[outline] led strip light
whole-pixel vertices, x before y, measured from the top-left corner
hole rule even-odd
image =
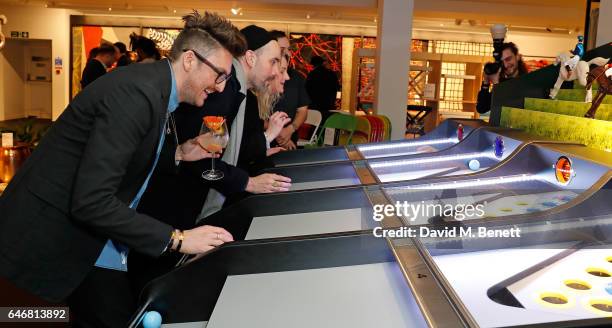
[[[409,190],[427,190],[450,189],[454,189],[472,187],[488,186],[493,185],[539,180],[540,178],[536,176],[528,174],[521,174],[523,175],[518,175],[502,177],[479,179],[463,181],[459,181],[436,183],[421,185],[398,187],[388,189],[389,194],[397,194]]]
[[[399,166],[420,164],[427,163],[433,163],[450,161],[457,160],[463,160],[481,158],[488,158],[497,159],[494,155],[489,152],[480,152],[476,153],[469,153],[456,155],[452,155],[431,157],[427,157],[414,159],[402,160],[391,161],[379,163],[371,163],[370,166],[373,170],[374,169],[393,167]]]
[[[357,146],[358,149],[363,152],[391,149],[406,148],[421,146],[430,145],[442,144],[449,143],[457,143],[460,141],[456,138],[448,138],[446,139],[440,139],[425,141],[418,141],[402,143],[383,145],[371,145]]]

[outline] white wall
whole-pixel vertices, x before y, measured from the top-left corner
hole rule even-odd
[[[538,57],[556,57],[558,53],[565,51],[573,50],[577,42],[577,35],[575,34],[570,35],[546,34],[533,34],[529,35],[522,33],[515,33],[509,31],[506,38],[506,42],[514,42],[519,49],[520,53],[525,56]]]
[[[52,113],[53,119],[57,118],[65,108],[69,101],[69,59],[70,34],[69,17],[72,11],[63,9],[54,9],[32,6],[24,6],[0,4],[0,14],[4,14],[8,18],[8,23],[2,27],[3,32],[6,36],[10,36],[10,31],[28,31],[30,39],[39,39],[52,40],[52,58],[59,57],[63,59],[63,69],[60,75],[52,74]],[[0,93],[0,100],[7,96],[6,91],[3,98]]]
[[[23,43],[15,40],[7,40],[4,48],[0,54],[0,64],[2,67],[2,74],[1,78],[2,84],[1,88],[4,95],[0,102],[0,117],[3,121],[17,118],[21,118],[25,116],[25,104],[24,100],[25,88],[25,73],[24,50]]]
[[[531,57],[555,57],[560,51],[568,51],[574,48],[577,41],[576,34],[567,35],[540,33],[513,32],[511,26],[505,40],[507,42],[514,42],[518,47],[521,54]],[[484,31],[472,33],[468,32],[452,32],[436,31],[413,28],[413,39],[457,41],[484,43],[491,43],[492,39],[489,33]]]
[[[612,42],[612,0],[601,0],[600,5],[599,14],[599,18],[597,31],[597,35],[596,46],[600,46]]]
[[[52,93],[50,81],[28,81],[28,75],[32,75],[29,79],[33,79],[49,70],[48,66],[44,68],[34,67],[30,59],[34,56],[50,58],[51,52],[51,41],[24,39],[9,39],[0,55],[0,66],[2,70],[0,77],[2,92],[0,98],[0,120],[8,120],[21,118],[32,115],[38,117],[51,119]]]

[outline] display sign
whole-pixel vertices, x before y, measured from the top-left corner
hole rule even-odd
[[[10,34],[11,38],[29,38],[29,32],[25,31],[11,31]]]
[[[6,148],[15,146],[14,145],[13,142],[13,133],[2,133],[2,147],[6,147]]]

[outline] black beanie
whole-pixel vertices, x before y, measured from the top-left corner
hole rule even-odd
[[[241,30],[242,35],[243,34],[247,41],[248,49],[253,51],[258,49],[264,46],[271,41],[276,39],[272,38],[268,31],[258,26],[254,25],[249,25]]]

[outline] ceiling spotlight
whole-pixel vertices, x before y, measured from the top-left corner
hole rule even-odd
[[[377,17],[375,17],[374,20],[375,23],[377,23]]]
[[[109,7],[108,10],[109,12],[112,11],[112,7]]]
[[[176,14],[177,10],[175,9],[173,9],[173,13]]]
[[[231,10],[230,10],[233,15],[237,15],[242,14],[242,8],[240,7],[238,8],[231,8]]]
[[[310,19],[311,18],[310,14],[306,14],[306,19]]]
[[[444,27],[444,24],[442,23],[440,23],[440,27]]]

